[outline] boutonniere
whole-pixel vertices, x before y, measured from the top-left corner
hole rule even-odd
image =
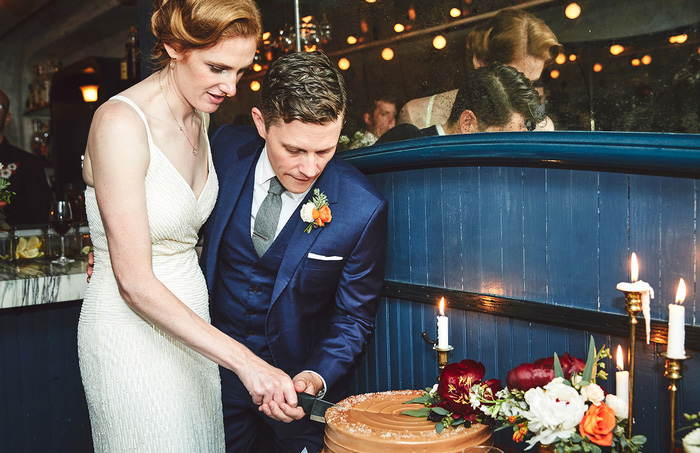
[[[0,178],[7,179],[9,179],[16,171],[18,167],[19,163],[11,163],[6,166],[1,163],[0,164]]]
[[[300,214],[303,221],[309,223],[304,232],[308,234],[314,228],[322,227],[333,219],[326,195],[316,188],[312,199],[302,206]]]

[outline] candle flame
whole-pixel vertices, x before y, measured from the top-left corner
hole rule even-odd
[[[617,368],[618,370],[622,371],[624,370],[623,361],[623,357],[622,350],[620,345],[618,345],[616,356]]]
[[[636,254],[633,252],[631,256],[631,279],[633,283],[637,281],[638,279],[639,268]]]
[[[676,304],[681,304],[683,303],[686,296],[686,286],[682,277],[679,282],[679,283],[676,296],[676,301],[675,299]]]
[[[445,301],[444,297],[442,297],[439,303],[439,312],[441,316],[444,316],[444,311]]]

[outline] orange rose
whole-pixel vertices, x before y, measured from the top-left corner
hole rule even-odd
[[[616,425],[616,421],[614,411],[608,406],[601,402],[598,406],[592,404],[584,416],[579,426],[579,430],[582,437],[589,436],[590,441],[599,446],[612,446],[613,432]]]
[[[320,218],[322,222],[327,223],[331,221],[332,219],[331,211],[329,207],[330,206],[323,206],[319,211]]]

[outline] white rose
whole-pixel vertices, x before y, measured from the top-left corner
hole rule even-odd
[[[313,210],[315,207],[313,203],[314,202],[309,202],[302,206],[300,213],[301,217],[304,222],[310,223],[314,222],[314,219],[312,214]]]
[[[613,411],[615,415],[618,419],[623,420],[628,418],[628,402],[620,398],[613,394],[608,394],[605,399],[606,405],[610,407]]]
[[[683,440],[684,451],[690,453],[695,453],[700,452],[700,428],[699,428],[692,431],[685,436]]]
[[[581,388],[581,396],[586,400],[591,402],[597,406],[605,399],[605,395],[603,389],[595,383],[590,383],[590,384]]]
[[[529,421],[528,428],[536,435],[527,441],[531,448],[538,443],[545,444],[551,444],[560,439],[569,439],[576,431],[587,409],[585,402],[579,393],[573,388],[563,383],[563,378],[556,378],[543,388],[536,387],[525,392],[525,400],[530,408],[521,415]]]

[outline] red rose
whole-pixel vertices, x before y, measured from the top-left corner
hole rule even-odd
[[[555,377],[554,368],[554,357],[540,359],[532,363],[524,363],[509,372],[506,378],[506,383],[509,389],[517,389],[525,391],[531,388],[544,386],[551,381]],[[583,371],[585,367],[585,363],[579,359],[573,357],[566,353],[559,358],[565,378],[569,378],[573,372],[579,373]]]
[[[480,411],[471,407],[470,403],[469,392],[470,388],[476,384],[481,384],[490,388],[493,394],[502,389],[500,381],[493,379],[482,383],[481,380],[485,373],[485,368],[482,363],[471,360],[462,360],[461,362],[449,364],[444,368],[440,376],[437,393],[443,401],[438,405],[458,416],[462,416],[467,420],[475,421]]]

